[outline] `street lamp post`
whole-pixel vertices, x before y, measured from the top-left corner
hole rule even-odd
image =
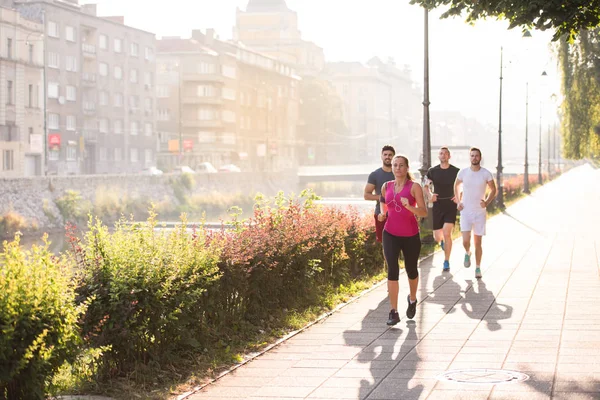
[[[530,191],[529,187],[528,154],[528,81],[526,84],[526,109],[525,132],[525,151],[524,174],[524,188],[523,192],[529,195]]]
[[[431,166],[430,120],[429,107],[430,103],[429,98],[429,66],[428,31],[428,10],[426,7],[424,10],[424,83],[423,118],[423,126],[422,161],[420,169],[421,177],[423,179]]]
[[[540,101],[540,106],[539,127],[539,132],[538,153],[538,184],[541,185],[543,184],[542,171],[542,101]]]
[[[498,157],[497,174],[498,194],[496,200],[498,208],[502,210],[505,208],[504,200],[503,183],[503,178],[502,171],[503,173],[502,156],[502,95],[503,73],[503,49],[501,46],[500,59],[500,79],[499,102],[499,117],[498,140]]]
[[[431,165],[431,153],[430,130],[430,120],[429,107],[430,103],[429,98],[429,73],[428,20],[428,9],[424,7],[424,78],[423,121],[423,149],[422,160],[420,170],[422,182],[426,179],[426,175]],[[428,213],[427,218],[423,221],[424,227],[433,231],[433,221],[432,208],[428,208]],[[432,243],[434,239],[432,235],[429,235],[423,238],[423,243]]]

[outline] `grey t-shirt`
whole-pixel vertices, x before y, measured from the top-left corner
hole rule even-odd
[[[381,188],[384,183],[395,179],[393,172],[387,172],[382,169],[384,168],[380,168],[370,173],[368,179],[368,183],[375,185],[375,194],[380,195],[381,193]],[[375,215],[380,214],[380,202],[377,200],[375,208]]]

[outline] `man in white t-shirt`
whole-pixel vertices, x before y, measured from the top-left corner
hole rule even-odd
[[[463,239],[463,245],[465,249],[464,266],[468,268],[471,264],[470,258],[471,232],[474,234],[474,239],[476,263],[476,269],[475,274],[476,278],[481,278],[482,238],[486,232],[486,208],[493,200],[497,193],[496,185],[490,171],[480,166],[481,160],[481,151],[477,148],[470,148],[470,155],[471,167],[459,170],[454,186],[454,191],[455,199],[461,199],[458,202],[458,209],[460,212],[460,226]],[[486,197],[486,190],[489,186],[490,191]],[[460,191],[462,185],[462,197]]]

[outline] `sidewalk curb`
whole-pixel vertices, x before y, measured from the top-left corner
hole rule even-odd
[[[365,290],[356,296],[352,298],[347,302],[340,304],[330,311],[323,314],[313,321],[301,328],[288,334],[269,345],[264,349],[257,353],[250,355],[249,358],[238,364],[228,369],[206,383],[195,387],[190,391],[186,392],[175,397],[176,400],[184,400],[195,394],[199,393],[204,388],[215,383],[224,377],[280,345],[311,327],[319,323],[345,307],[357,301],[373,291],[384,285],[387,281],[387,279],[382,280],[371,287]],[[438,252],[435,251],[419,259],[419,263],[420,263],[434,256]]]

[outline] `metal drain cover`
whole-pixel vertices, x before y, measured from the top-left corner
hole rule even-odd
[[[436,377],[440,381],[472,384],[493,384],[516,383],[523,382],[529,379],[528,375],[516,371],[496,369],[465,369],[461,370],[448,371]]]

